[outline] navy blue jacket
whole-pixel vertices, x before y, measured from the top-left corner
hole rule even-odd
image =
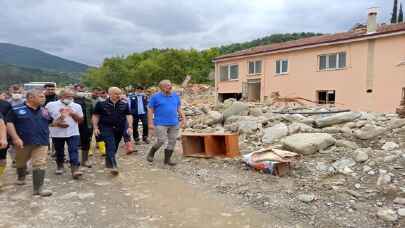
[[[134,93],[130,93],[128,96],[128,102],[132,115],[138,116],[138,96]],[[148,99],[146,95],[143,95],[142,97],[144,109],[145,110],[145,114],[146,116],[147,112]]]
[[[126,118],[126,116],[131,114],[129,110],[128,103],[121,100],[114,104],[110,99],[106,99],[108,100],[102,102],[98,102],[95,107],[94,110],[93,114],[99,115],[99,127],[101,130],[105,129],[109,129],[113,128],[118,129],[125,129],[126,123],[127,123]]]

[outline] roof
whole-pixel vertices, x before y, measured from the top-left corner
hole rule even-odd
[[[333,43],[341,41],[347,41],[354,40],[359,38],[372,37],[380,35],[393,33],[403,31],[405,31],[405,23],[399,23],[401,24],[382,25],[377,28],[377,32],[373,33],[367,33],[366,28],[362,29],[355,29],[354,31],[338,33],[330,35],[315,36],[313,37],[300,39],[292,41],[267,45],[258,46],[253,48],[247,49],[224,55],[218,57],[213,60],[215,61],[222,60],[230,58],[246,56],[258,54],[267,53],[301,47],[324,44]]]

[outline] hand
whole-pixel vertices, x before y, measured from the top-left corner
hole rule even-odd
[[[186,126],[186,121],[184,120],[183,119],[180,123],[180,128],[183,128],[183,130]]]
[[[100,130],[97,128],[95,128],[94,131],[95,136],[99,136],[100,134]]]
[[[3,149],[7,147],[8,143],[6,139],[2,139],[4,140],[0,140],[0,149]]]
[[[131,136],[133,134],[133,130],[132,127],[128,127],[127,132],[127,134]]]
[[[16,138],[18,139],[13,140],[13,144],[19,149],[23,149],[24,148],[24,144],[22,140],[20,138]]]

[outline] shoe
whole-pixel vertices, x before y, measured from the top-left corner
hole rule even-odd
[[[16,184],[19,185],[24,185],[26,184],[25,180],[26,174],[26,168],[17,168],[17,180]]]
[[[97,143],[98,144],[98,148],[100,155],[105,156],[106,156],[106,147],[105,142],[102,141]]]
[[[82,166],[85,167],[90,168],[92,167],[90,163],[88,161],[89,151],[83,151],[82,149]]]
[[[150,144],[150,142],[148,138],[144,138],[143,141],[145,144]]]
[[[154,159],[154,156],[156,152],[158,149],[156,149],[156,148],[152,146],[150,150],[149,151],[148,155],[147,156],[147,161],[152,163]]]
[[[134,151],[135,153],[134,147],[133,149],[133,145],[131,141],[127,142],[125,142],[125,144],[126,154],[129,155],[133,153]]]
[[[42,197],[47,197],[52,195],[52,192],[47,190],[44,190],[43,188],[45,176],[45,170],[38,169],[34,169],[36,170],[33,170],[33,195],[38,195]]]
[[[73,179],[79,179],[79,177],[80,177],[84,174],[79,170],[79,166],[73,165],[71,167],[71,171]]]
[[[82,166],[88,168],[92,168],[92,164],[88,161],[84,161],[86,162],[82,162]]]
[[[57,168],[55,172],[56,175],[62,175],[64,172],[64,164],[62,163],[57,163]]]
[[[113,176],[115,176],[119,175],[119,170],[115,167],[111,169],[110,172]]]
[[[171,157],[173,153],[173,150],[167,150],[166,148],[165,152],[164,163],[165,165],[174,166],[177,164],[171,161]]]

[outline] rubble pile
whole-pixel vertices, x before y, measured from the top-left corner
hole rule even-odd
[[[322,191],[325,203],[334,199],[338,193],[347,195],[351,201],[344,209],[350,211],[357,210],[360,203],[366,210],[373,211],[374,216],[386,222],[394,222],[405,221],[404,213],[405,209],[404,201],[405,195],[405,154],[403,150],[403,143],[405,139],[405,119],[401,119],[398,114],[388,113],[375,113],[344,111],[331,107],[305,107],[275,108],[270,105],[241,102],[234,99],[227,99],[224,103],[216,104],[205,101],[191,107],[185,106],[188,123],[185,131],[196,132],[238,132],[240,136],[240,150],[243,155],[268,147],[286,150],[303,155],[303,159],[294,167],[291,177],[305,185],[302,190],[309,193],[297,193],[298,199],[309,203],[315,200],[312,196],[316,191]]]

